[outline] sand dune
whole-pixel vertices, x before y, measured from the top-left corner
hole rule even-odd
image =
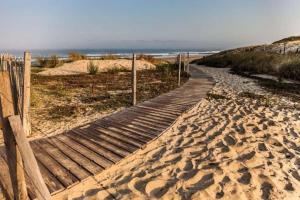
[[[300,199],[300,193],[300,177],[299,173],[300,165],[300,141],[299,137],[300,131],[300,111],[288,106],[281,107],[282,104],[289,105],[294,103],[275,96],[269,97],[278,103],[272,106],[264,104],[256,99],[244,97],[240,93],[244,91],[267,95],[271,95],[257,86],[252,80],[229,74],[227,69],[204,68],[206,72],[211,74],[217,82],[209,98],[203,100],[193,109],[182,116],[172,128],[155,141],[101,174],[83,183],[56,197],[58,199],[191,199]]]
[[[44,71],[39,73],[41,75],[68,75],[86,73],[88,72],[88,65],[91,61],[92,62],[99,67],[99,71],[106,71],[107,69],[118,68],[122,68],[131,69],[132,67],[132,62],[131,60],[123,59],[120,59],[116,60],[92,60],[94,61],[87,60],[83,60],[77,61],[70,63],[66,63],[60,67],[48,69]],[[147,62],[148,61],[137,60],[136,63],[137,70],[147,69],[151,69],[156,67],[151,63]]]

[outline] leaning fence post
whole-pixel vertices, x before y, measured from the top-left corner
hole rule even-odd
[[[136,104],[136,86],[137,82],[136,77],[136,56],[137,55],[133,54],[132,63],[132,105],[135,106]]]
[[[9,73],[6,69],[5,71],[0,71],[0,118],[2,126],[5,145],[9,170],[12,186],[11,185],[14,195],[14,199],[18,199],[22,200],[24,199],[28,199],[26,184],[25,180],[25,176],[22,159],[11,129],[9,124],[8,117],[15,115],[14,103],[11,88]]]
[[[31,134],[31,129],[29,112],[30,108],[30,90],[31,72],[31,55],[29,52],[25,52],[24,55],[24,71],[23,76],[24,80],[23,85],[23,90],[22,109],[22,121],[25,134],[28,136]]]
[[[181,84],[181,72],[182,62],[182,58],[181,54],[179,54],[179,58],[178,69],[178,86],[182,85]]]
[[[38,164],[31,147],[27,139],[23,128],[22,125],[21,119],[19,115],[15,115],[8,118],[9,120],[10,126],[14,135],[17,144],[21,155],[23,159],[25,170],[34,187],[33,189],[34,189],[36,195],[39,200],[50,200],[51,196],[49,191],[44,181],[39,168]]]

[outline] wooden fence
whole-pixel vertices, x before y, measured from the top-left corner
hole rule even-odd
[[[31,182],[35,189],[35,192],[38,199],[50,199],[50,194],[42,178],[37,162],[27,139],[27,137],[30,133],[30,121],[29,117],[30,95],[30,82],[31,54],[25,51],[23,60],[19,60],[12,56],[7,54],[0,54],[0,117],[1,131],[3,134],[10,176],[2,177],[0,179],[9,179],[9,181],[1,182],[1,187],[7,199],[28,199],[26,180]]]

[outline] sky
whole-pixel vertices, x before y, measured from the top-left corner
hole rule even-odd
[[[225,49],[242,46],[267,43],[292,35],[300,35],[300,0],[294,0],[1,0],[0,17],[0,49],[43,49],[118,48],[162,48],[166,49],[179,48],[214,49]]]

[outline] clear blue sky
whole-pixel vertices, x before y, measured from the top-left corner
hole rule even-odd
[[[217,48],[221,49],[252,44],[267,43],[291,35],[300,35],[300,0],[1,0],[0,23],[0,49],[31,49],[84,48],[189,48],[212,49]]]

